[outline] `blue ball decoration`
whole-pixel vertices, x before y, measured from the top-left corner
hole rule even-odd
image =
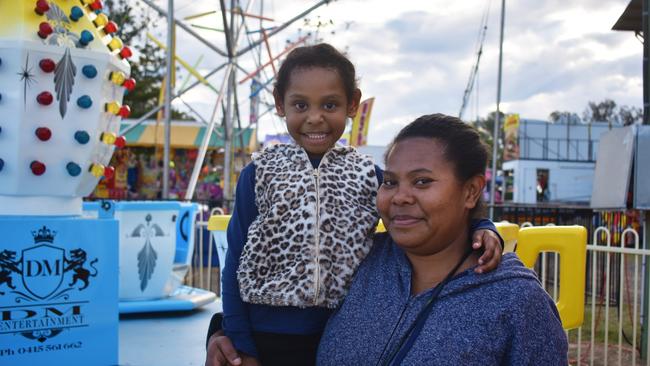
[[[76,177],[77,176],[81,173],[81,167],[77,164],[73,162],[69,162],[66,166],[66,169],[70,176]]]
[[[77,131],[74,136],[75,140],[81,144],[86,144],[89,142],[90,138],[89,134],[85,131]]]
[[[87,30],[83,30],[81,33],[80,37],[79,42],[81,45],[86,46],[95,39],[91,32]]]
[[[77,21],[82,17],[83,17],[84,13],[82,9],[81,8],[77,6],[73,6],[71,9],[70,15],[70,19],[76,22]]]
[[[91,107],[92,105],[92,101],[91,97],[87,95],[82,95],[84,96],[79,97],[77,101],[77,105],[82,108],[85,109],[87,109]]]
[[[92,79],[96,77],[97,75],[97,69],[92,65],[85,65],[84,67],[83,65],[82,71],[83,75],[90,79]]]

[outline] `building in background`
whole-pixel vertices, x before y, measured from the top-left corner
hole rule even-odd
[[[609,129],[608,125],[602,123],[584,124],[574,121],[562,121],[555,123],[539,120],[520,119],[508,116],[504,125],[507,129],[504,151],[502,196],[504,203],[533,204],[547,202],[588,205],[591,196],[596,157],[600,135]]]

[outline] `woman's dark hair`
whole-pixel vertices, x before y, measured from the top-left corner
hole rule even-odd
[[[410,138],[429,138],[438,140],[445,146],[444,153],[445,158],[453,164],[456,177],[463,183],[475,175],[485,174],[488,160],[488,148],[481,139],[477,130],[472,126],[463,122],[458,118],[441,114],[423,115],[402,129],[387,148],[385,156],[385,161],[397,143]],[[470,218],[480,218],[485,217],[485,205],[481,195],[476,205],[470,212]]]
[[[355,69],[349,59],[329,44],[323,43],[312,46],[299,47],[291,51],[283,62],[277,74],[274,89],[274,93],[280,100],[284,100],[284,96],[289,84],[291,73],[295,70],[316,67],[332,69],[337,71],[343,83],[348,102],[352,100],[354,91],[357,87]]]

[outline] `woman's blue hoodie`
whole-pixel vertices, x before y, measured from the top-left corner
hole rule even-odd
[[[498,269],[485,274],[476,274],[472,268],[458,274],[442,289],[422,330],[403,360],[403,365],[567,365],[567,341],[555,304],[541,286],[534,272],[524,267],[515,254],[504,254]],[[411,266],[403,251],[386,235],[378,235],[373,249],[359,268],[346,299],[329,321],[319,347],[318,365],[381,365],[393,351],[431,295],[433,289],[411,296]],[[382,363],[377,363],[383,350]]]

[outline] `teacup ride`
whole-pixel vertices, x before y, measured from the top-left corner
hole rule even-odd
[[[166,201],[114,201],[114,217],[119,221],[119,310],[121,314],[152,312],[189,311],[210,303],[216,300],[216,293],[183,285],[181,285],[191,265],[192,254],[194,250],[196,216],[200,207],[197,203]],[[84,202],[84,213],[88,216],[94,216],[106,201]]]

